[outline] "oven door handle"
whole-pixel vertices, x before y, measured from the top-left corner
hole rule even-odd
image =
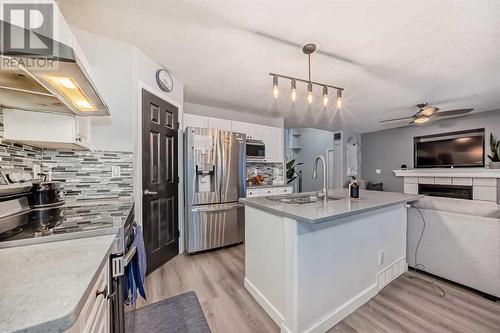
[[[136,247],[134,246],[132,246],[129,250],[123,257],[123,267],[126,267],[132,260],[137,251]]]

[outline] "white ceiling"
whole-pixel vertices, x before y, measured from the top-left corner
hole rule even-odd
[[[169,70],[185,84],[185,101],[269,116],[284,116],[286,127],[313,127],[325,129],[351,128],[363,132],[404,125],[408,122],[379,125],[378,120],[414,114],[416,103],[428,102],[443,109],[474,107],[476,112],[500,109],[500,1],[298,1],[173,1],[133,0],[96,1],[60,0],[60,6],[68,22],[75,27],[133,43]],[[289,82],[280,81],[281,94],[277,101],[273,99],[269,71],[303,77],[307,76],[307,58],[301,53],[300,46],[311,41],[318,42],[320,53],[312,56],[312,79],[345,88],[344,108],[338,112],[332,102],[325,110],[320,102],[320,88],[316,89],[316,98],[311,108],[305,101],[305,86],[298,84],[299,95],[296,103],[292,104],[289,97]]]

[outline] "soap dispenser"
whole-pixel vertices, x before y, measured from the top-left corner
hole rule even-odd
[[[359,185],[356,180],[356,177],[353,176],[349,185],[349,196],[352,198],[359,198]]]

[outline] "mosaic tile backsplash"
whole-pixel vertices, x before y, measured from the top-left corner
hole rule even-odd
[[[62,151],[44,150],[43,155],[43,167],[46,172],[51,167],[52,180],[63,182],[64,188],[66,192],[65,198],[66,202],[101,199],[121,199],[133,196],[133,156],[132,152],[93,151]],[[112,166],[116,166],[120,167],[120,177],[112,177]]]
[[[75,151],[43,150],[39,148],[12,142],[3,139],[4,131],[2,110],[0,108],[0,171],[7,173],[23,171],[32,173],[34,163],[42,166],[42,171],[47,172],[49,167],[52,168],[52,180],[63,182],[66,193],[66,202],[88,201],[98,199],[130,199],[133,195],[133,152],[97,151]],[[114,179],[111,175],[111,166],[120,166],[121,176]]]
[[[264,184],[271,185],[273,181],[276,177],[284,178],[284,167],[283,163],[267,163],[251,162],[247,162],[247,179],[251,178],[256,174],[264,176],[265,179]],[[277,173],[275,173],[275,169],[277,169]]]

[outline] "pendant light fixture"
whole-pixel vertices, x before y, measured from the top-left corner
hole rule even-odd
[[[312,104],[313,100],[313,96],[312,83],[308,83],[307,88],[308,93],[307,94],[307,99],[309,104]]]
[[[329,98],[328,95],[328,88],[336,89],[336,100],[337,108],[341,109],[342,105],[342,92],[344,88],[339,87],[323,83],[317,82],[311,80],[311,54],[315,52],[317,48],[315,43],[310,43],[303,46],[302,49],[303,53],[308,56],[308,80],[295,77],[280,74],[272,73],[268,74],[273,77],[273,94],[274,98],[277,98],[279,93],[278,82],[278,78],[282,78],[286,79],[291,80],[291,98],[294,103],[297,95],[296,90],[296,81],[302,82],[307,84],[307,100],[309,104],[313,104],[313,85],[323,86],[322,93],[322,102],[325,107],[328,105]]]
[[[326,107],[328,104],[328,89],[325,85],[323,88],[323,105]]]
[[[275,75],[273,78],[273,94],[274,98],[277,98],[278,96],[279,91],[278,86],[278,77]]]
[[[294,103],[296,99],[296,82],[295,80],[291,80],[291,98]]]

